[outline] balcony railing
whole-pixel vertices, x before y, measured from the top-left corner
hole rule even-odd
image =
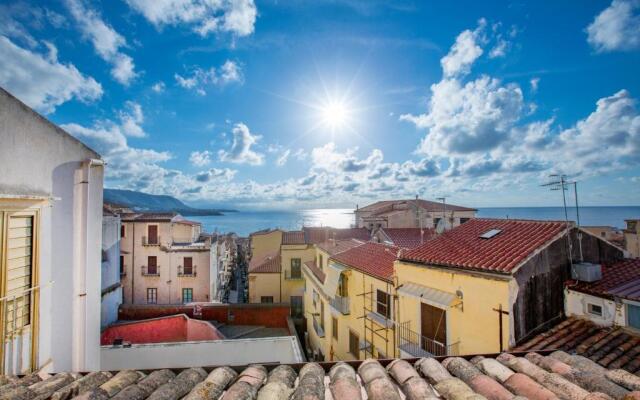
[[[181,277],[196,277],[197,275],[196,266],[194,265],[190,267],[178,266],[178,276]]]
[[[313,326],[316,333],[321,338],[325,336],[325,333],[323,328],[320,324],[315,316],[313,318]]]
[[[285,270],[285,280],[302,280],[303,278],[301,271],[297,271]]]
[[[330,305],[335,309],[344,315],[349,315],[350,313],[350,300],[348,297],[344,297],[336,295],[336,296],[330,299]]]
[[[447,345],[421,335],[409,329],[409,322],[406,322],[399,324],[399,348],[403,351],[410,354],[415,357],[442,356],[455,356],[459,354],[459,342]]]
[[[144,276],[160,276],[160,266],[142,266],[141,270],[141,274]]]
[[[142,239],[142,245],[145,246],[159,246],[160,244],[160,236],[152,237],[143,236]]]

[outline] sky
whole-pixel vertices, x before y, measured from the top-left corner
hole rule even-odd
[[[196,206],[232,206],[241,209],[299,209],[319,207],[352,207],[390,198],[447,198],[447,202],[476,207],[561,206],[560,194],[541,186],[560,173],[577,182],[582,205],[640,205],[640,0],[586,1],[460,1],[456,2],[323,0],[189,0],[33,1],[0,1],[0,86],[100,153],[107,162],[105,187],[172,195]]]

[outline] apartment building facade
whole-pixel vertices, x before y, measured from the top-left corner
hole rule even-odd
[[[430,201],[416,198],[417,199],[380,201],[355,210],[356,227],[374,230],[381,228],[436,228],[442,220],[445,228],[455,227],[475,217],[477,210],[475,209],[456,205]]]
[[[190,221],[175,213],[130,213],[121,215],[122,222],[121,237],[121,279],[124,295],[124,304],[176,304],[211,301],[210,271],[213,270],[211,252],[211,236],[202,234],[200,223]]]
[[[97,153],[34,111],[0,87],[0,172],[0,265],[2,278],[0,284],[0,334],[0,374],[20,374],[39,369],[44,372],[96,370],[100,368],[100,337],[102,205],[104,164]]]

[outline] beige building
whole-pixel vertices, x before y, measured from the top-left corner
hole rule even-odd
[[[630,257],[635,257],[636,258],[640,257],[640,219],[629,219],[625,221],[627,225],[623,232],[624,234],[624,245],[625,249],[630,253]]]
[[[356,227],[373,230],[380,228],[435,228],[442,219],[446,217],[449,227],[455,227],[475,217],[477,210],[470,208],[449,204],[417,199],[381,201],[372,204],[355,210]]]
[[[195,302],[209,302],[211,298],[210,272],[211,268],[211,236],[202,234],[200,224],[186,219],[176,213],[131,213],[122,215],[121,242],[121,279],[123,290],[124,304],[175,304]]]

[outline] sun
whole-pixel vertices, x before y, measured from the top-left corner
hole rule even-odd
[[[349,110],[345,103],[340,101],[331,100],[321,107],[321,115],[323,123],[334,129],[344,127],[348,120],[349,116]]]

